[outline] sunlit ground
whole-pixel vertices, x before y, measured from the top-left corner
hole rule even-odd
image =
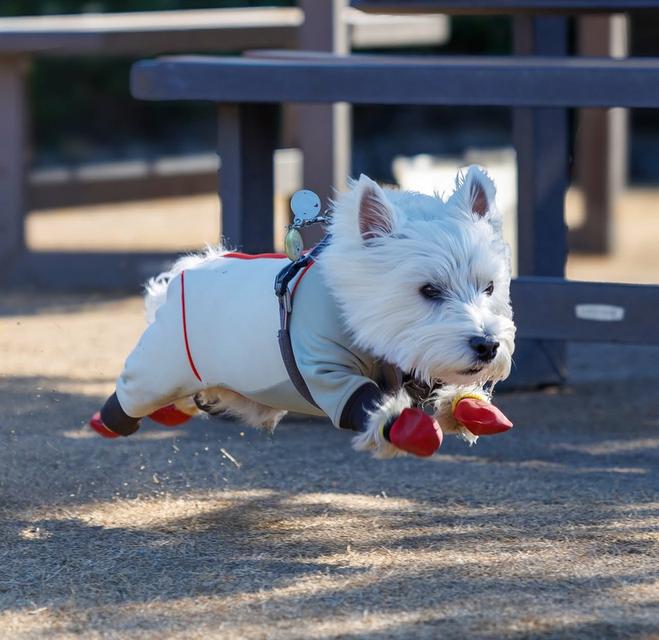
[[[221,234],[219,201],[215,193],[191,196],[33,211],[27,217],[27,244],[33,250],[98,251],[191,251],[217,241]],[[659,189],[641,189],[631,188],[621,195],[615,208],[613,223],[613,251],[607,256],[570,255],[567,264],[567,276],[572,279],[622,282],[659,283],[659,259],[656,253],[656,246],[659,235]],[[572,188],[567,194],[566,209],[568,224],[577,227],[584,215],[581,194]],[[279,196],[276,205],[276,218],[274,226],[280,248],[283,240],[287,201]]]

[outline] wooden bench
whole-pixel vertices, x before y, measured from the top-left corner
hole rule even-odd
[[[577,47],[580,54],[591,56],[622,56],[626,54],[626,25],[621,16],[611,17],[613,13],[656,12],[659,8],[658,0],[353,0],[352,4],[364,11],[397,13],[434,12],[471,15],[500,14],[513,16],[513,48],[516,55],[566,56],[568,52],[568,15],[578,15]],[[518,272],[524,274],[563,275],[564,251],[567,241],[563,210],[568,171],[568,110],[515,108],[513,112],[514,135],[518,161]],[[610,250],[613,236],[611,212],[615,198],[626,177],[626,114],[620,110],[585,109],[580,112],[577,143],[581,149],[576,162],[576,178],[584,190],[585,217],[583,226],[569,234],[569,245],[589,252],[604,253]],[[524,381],[543,383],[560,382],[564,377],[566,358],[565,344],[559,342],[519,340],[515,358]],[[590,151],[594,141],[598,150]]]
[[[200,56],[168,57],[136,63],[132,68],[131,87],[135,97],[150,100],[203,100],[218,104],[219,153],[230,162],[223,167],[223,229],[230,242],[248,251],[266,251],[272,248],[272,155],[277,143],[277,106],[288,102],[313,103],[461,105],[507,106],[526,109],[530,116],[525,124],[526,144],[537,143],[525,156],[532,162],[524,200],[520,202],[519,251],[522,276],[513,283],[513,299],[520,338],[529,340],[518,358],[517,383],[534,384],[560,381],[564,373],[561,340],[600,340],[659,344],[659,287],[569,282],[562,279],[567,246],[562,204],[566,182],[562,157],[566,152],[566,127],[544,131],[542,114],[562,113],[566,107],[659,107],[659,59],[592,59],[521,57],[450,57],[340,56],[278,52],[277,58],[224,59]],[[554,152],[540,156],[554,145]]]
[[[26,79],[32,59],[38,56],[97,56],[118,55],[141,56],[194,50],[198,52],[238,52],[249,48],[314,46],[314,33],[307,33],[310,27],[318,30],[318,23],[323,24],[324,15],[305,17],[305,11],[317,10],[321,3],[301,0],[300,7],[259,7],[240,9],[221,9],[0,18],[0,177],[0,266],[4,270],[0,281],[27,282],[32,285],[65,288],[137,288],[138,283],[171,256],[158,254],[146,255],[31,253],[25,250],[24,221],[28,164],[28,136],[29,102],[26,89]],[[441,16],[386,17],[364,14],[333,0],[341,10],[337,15],[346,39],[352,47],[425,45],[441,43],[447,36],[447,21]],[[99,185],[102,192],[108,185]]]
[[[556,24],[556,18],[565,22],[565,15],[576,15],[575,48],[577,55],[589,56],[624,57],[628,55],[628,27],[627,16],[618,12],[656,11],[658,5],[655,1],[574,0],[397,0],[354,0],[352,4],[367,12],[386,12],[396,15],[416,15],[417,11],[429,15],[436,13],[458,15],[496,14],[513,16],[514,53],[522,55],[538,54],[567,55],[566,29]],[[583,109],[578,114],[575,146],[576,150],[573,173],[576,182],[581,188],[584,200],[584,215],[581,225],[569,232],[569,246],[581,252],[604,254],[609,253],[614,246],[615,236],[612,213],[618,196],[626,183],[627,173],[627,159],[628,113],[622,109],[609,110]],[[554,16],[552,27],[553,38],[542,37],[550,24],[541,17]],[[539,15],[542,25],[537,22]]]
[[[27,129],[29,106],[25,82],[31,59],[36,56],[143,55],[191,50],[202,51],[233,51],[251,47],[296,46],[298,30],[304,15],[296,8],[263,8],[265,9],[212,10],[118,14],[88,14],[0,19],[0,157],[0,266],[15,279],[27,279],[39,285],[39,277],[30,276],[44,270],[64,276],[68,266],[76,273],[85,273],[85,260],[81,255],[73,265],[52,260],[50,266],[47,255],[27,255],[24,244],[24,217],[28,146]],[[103,286],[104,275],[97,270],[98,286]],[[107,269],[112,272],[111,259],[108,255]]]
[[[529,15],[536,16],[540,14],[552,15],[608,13],[649,10],[657,11],[657,0],[352,0],[352,5],[363,11],[394,14],[425,13],[437,12],[464,15],[479,15],[507,13],[513,15]]]

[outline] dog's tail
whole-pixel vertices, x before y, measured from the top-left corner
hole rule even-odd
[[[154,322],[157,310],[163,305],[166,299],[168,286],[171,280],[183,271],[198,267],[200,264],[217,260],[223,257],[228,251],[221,245],[216,246],[207,246],[206,250],[200,253],[186,255],[176,261],[168,271],[163,272],[147,281],[144,286],[145,292],[145,309],[147,321],[150,324]]]

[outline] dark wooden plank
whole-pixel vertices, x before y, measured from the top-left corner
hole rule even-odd
[[[529,14],[556,13],[571,14],[575,13],[622,12],[645,10],[656,10],[659,6],[658,0],[352,0],[351,4],[362,11],[380,13],[431,13],[435,12],[450,14]]]
[[[222,203],[222,233],[228,246],[253,253],[272,251],[274,244],[274,184],[273,157],[277,142],[278,107],[274,105],[220,105],[218,112],[218,147],[222,162],[220,169],[220,195]]]
[[[568,131],[567,110],[541,108],[537,109],[517,109],[514,113],[514,136],[518,159],[518,271],[521,275],[562,276],[567,255],[566,230],[564,219],[564,198],[568,183]],[[563,18],[520,18],[529,22],[533,50],[541,49],[544,55],[553,52],[557,55],[565,54],[567,47],[567,26]]]
[[[519,277],[512,283],[511,294],[519,338],[538,338],[554,340],[651,344],[659,344],[659,286],[568,281],[558,278]]]
[[[652,344],[659,344],[659,286],[566,281],[560,278],[520,277],[512,282],[511,292],[519,338],[545,338],[555,340]],[[23,254],[17,261],[14,270],[3,273],[2,286],[37,286],[47,290],[114,290],[138,292],[146,279],[168,267],[181,254],[159,253],[144,253],[140,254],[39,252]],[[515,355],[519,366],[519,354]]]
[[[136,63],[131,71],[131,87],[134,97],[150,100],[205,100],[217,102],[346,102],[367,104],[481,105],[545,107],[596,107],[600,106],[659,107],[659,58],[614,60],[600,58],[434,57],[352,56],[299,60],[292,59],[262,60],[243,58],[218,58],[202,56],[162,57]]]
[[[193,173],[151,174],[142,176],[105,179],[87,179],[83,180],[73,179],[32,184],[28,182],[26,200],[28,209],[44,209],[136,200],[143,200],[186,195],[210,193],[217,189],[217,171],[201,168]]]
[[[96,14],[79,14],[0,18],[0,54],[16,52],[44,55],[69,55],[87,53],[98,55],[145,55],[166,52],[213,51],[237,51],[252,47],[297,47],[297,32],[304,19],[302,11],[295,7],[251,7],[235,9],[214,9]]]
[[[96,291],[114,290],[118,291],[139,292],[147,279],[163,271],[182,254],[164,253],[118,253],[30,252],[26,251],[12,263],[12,268],[3,272],[0,278],[0,285],[9,287],[24,286],[37,287],[44,290],[67,291],[91,290]]]

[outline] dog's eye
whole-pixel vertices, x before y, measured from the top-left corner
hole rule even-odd
[[[494,285],[493,281],[490,281],[486,288],[485,287],[484,293],[489,296],[491,296],[493,293],[494,289]]]
[[[444,293],[442,289],[436,285],[431,283],[427,283],[420,288],[420,292],[422,296],[428,299],[437,301],[438,300],[442,300],[444,296]]]

